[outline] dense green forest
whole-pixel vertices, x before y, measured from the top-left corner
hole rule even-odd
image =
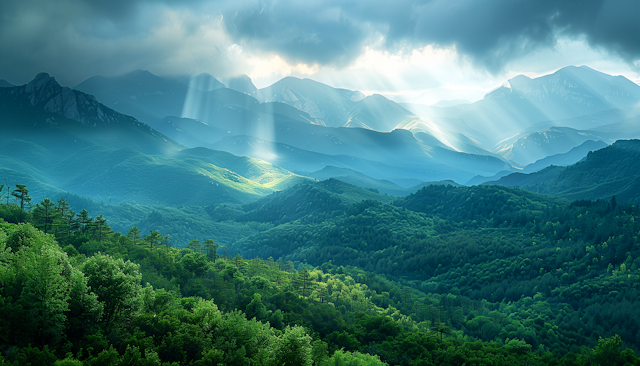
[[[2,191],[16,200],[0,204],[0,353],[0,364],[33,365],[190,365],[377,365],[640,365],[635,355],[640,339],[637,315],[639,209],[610,200],[570,202],[503,187],[427,187],[398,201],[330,179],[316,184],[303,184],[248,205],[210,207],[211,217],[230,226],[251,224],[257,228],[235,243],[221,243],[215,238],[197,238],[184,245],[154,229],[144,234],[134,226],[125,234],[114,232],[101,214],[92,218],[86,209],[75,213],[64,198],[31,205],[27,186]]]

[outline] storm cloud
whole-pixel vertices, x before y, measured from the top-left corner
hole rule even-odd
[[[233,45],[239,45],[244,52],[259,56],[277,55],[291,64],[305,64],[340,68],[350,65],[368,48],[406,53],[429,45],[441,48],[454,48],[460,57],[491,73],[499,73],[513,61],[527,56],[538,50],[554,48],[560,39],[581,40],[591,47],[623,60],[636,69],[640,69],[640,25],[636,18],[640,11],[640,2],[631,0],[594,0],[572,1],[532,0],[468,0],[394,1],[372,0],[362,1],[318,0],[236,1],[66,0],[24,0],[0,2],[0,46],[4,51],[0,63],[0,77],[13,82],[21,82],[41,71],[47,71],[73,84],[95,74],[111,75],[141,68],[167,74],[181,74],[216,70],[215,74],[241,72],[242,63],[227,51]]]

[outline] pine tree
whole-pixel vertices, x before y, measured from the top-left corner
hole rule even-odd
[[[45,234],[50,233],[56,216],[57,212],[56,208],[54,204],[49,198],[46,198],[34,207],[33,213],[34,219],[37,227],[42,230]]]
[[[136,245],[136,241],[140,238],[140,235],[141,231],[135,226],[134,226],[129,229],[127,236],[133,241],[133,245]]]
[[[88,229],[89,231],[93,222],[93,218],[90,217],[87,210],[86,209],[82,209],[77,219],[77,223],[80,231],[83,234],[87,233]]]
[[[211,239],[206,239],[205,242],[205,252],[209,261],[213,261],[215,264],[215,262],[217,258],[217,250],[219,246]]]
[[[26,210],[28,209],[31,198],[28,193],[29,193],[29,191],[26,187],[25,185],[17,184],[16,185],[15,184],[16,188],[11,194],[13,196],[20,202],[20,205],[21,209]]]
[[[95,223],[98,233],[99,242],[102,242],[103,238],[103,234],[106,230],[107,228],[106,223],[106,219],[103,218],[102,214],[98,216],[97,216],[95,220]]]

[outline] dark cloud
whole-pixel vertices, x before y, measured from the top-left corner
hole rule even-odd
[[[244,4],[237,8],[233,7],[225,10],[224,17],[226,29],[232,37],[251,49],[261,49],[267,52],[275,52],[282,55],[294,63],[302,62],[309,64],[335,65],[340,66],[348,64],[360,55],[363,43],[367,41],[369,34],[364,26],[346,16],[340,7],[334,6],[329,2],[309,1],[279,1],[271,3],[260,2]]]
[[[428,45],[439,47],[455,47],[460,55],[476,66],[497,74],[510,63],[541,49],[553,48],[562,37],[583,41],[592,47],[618,57],[640,69],[640,22],[636,20],[640,11],[639,0],[482,0],[276,0],[271,1],[257,0],[213,1],[209,0],[22,0],[18,1],[0,1],[0,46],[5,52],[0,60],[0,78],[19,83],[41,71],[64,76],[71,84],[94,74],[113,74],[138,68],[163,70],[167,73],[189,73],[201,62],[208,70],[240,67],[231,60],[224,60],[225,49],[234,42],[244,47],[245,52],[256,54],[277,54],[294,64],[299,62],[339,68],[348,65],[360,56],[367,46],[394,52],[407,51]],[[206,33],[210,36],[213,28],[219,37],[199,37]],[[168,11],[178,17],[167,17]]]
[[[476,0],[386,1],[382,0],[305,2],[286,0],[271,5],[255,2],[238,9],[226,9],[225,23],[229,32],[237,40],[253,47],[284,54],[289,60],[323,64],[347,64],[359,56],[365,46],[375,44],[380,36],[384,37],[384,48],[395,51],[428,45],[443,47],[455,46],[460,54],[481,65],[491,72],[498,72],[511,61],[543,48],[554,47],[559,37],[563,36],[575,39],[584,39],[590,46],[615,54],[631,64],[640,58],[640,22],[636,19],[640,11],[640,2],[633,0],[580,0],[576,1],[532,0],[525,1],[511,0]]]

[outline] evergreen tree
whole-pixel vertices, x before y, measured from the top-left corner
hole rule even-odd
[[[31,198],[29,195],[29,191],[26,187],[25,185],[17,184],[15,185],[16,189],[10,194],[15,197],[18,202],[19,200],[20,206],[20,208],[24,210],[28,210],[29,204],[31,200]]]
[[[82,209],[76,221],[78,226],[78,228],[82,234],[86,234],[90,229],[92,225],[93,221],[93,218],[89,216],[88,212],[86,209]]]
[[[128,237],[132,240],[134,246],[135,244],[136,246],[136,242],[140,239],[140,235],[141,231],[135,226],[132,226],[129,230],[127,236]]]
[[[103,240],[103,235],[108,227],[106,224],[106,219],[103,218],[102,214],[101,214],[96,217],[95,222],[96,230],[97,228],[98,239],[101,243]]]
[[[55,220],[56,216],[58,212],[53,202],[49,198],[45,198],[41,203],[36,205],[33,211],[33,217],[37,227],[42,230],[45,234],[50,233]]]
[[[205,252],[209,261],[213,261],[215,264],[215,262],[217,258],[217,250],[219,246],[211,239],[206,239],[205,242],[204,246],[205,248]]]
[[[197,253],[202,253],[202,246],[199,240],[197,238],[188,243],[187,247]]]

